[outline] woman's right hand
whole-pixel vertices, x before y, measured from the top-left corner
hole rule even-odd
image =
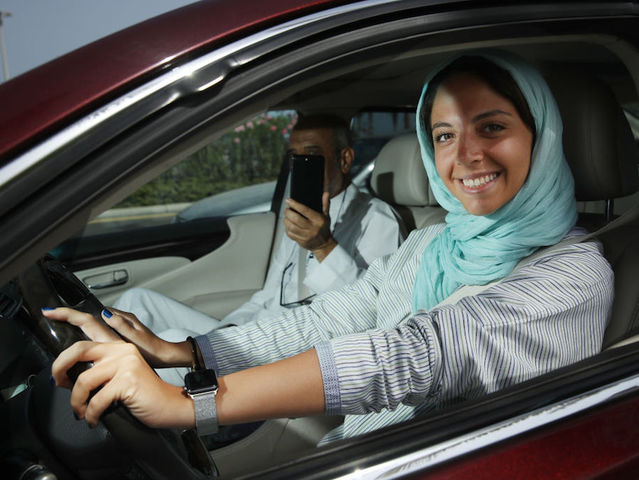
[[[171,343],[160,338],[138,320],[134,314],[114,309],[103,309],[102,318],[113,330],[106,327],[90,314],[63,307],[43,311],[43,315],[51,319],[67,322],[78,327],[92,340],[98,342],[110,342],[122,340],[135,344],[146,360],[152,367],[159,368],[191,365],[191,352],[189,342]]]
[[[70,403],[78,418],[84,418],[92,426],[97,425],[102,414],[114,401],[121,401],[135,417],[152,428],[192,428],[195,422],[193,401],[183,393],[183,388],[165,383],[153,371],[142,357],[139,350],[131,344],[119,341],[102,343],[82,341],[75,343],[59,355],[52,365],[52,374],[57,386],[72,388]],[[91,362],[93,366],[80,374],[74,385],[66,372],[78,362]]]

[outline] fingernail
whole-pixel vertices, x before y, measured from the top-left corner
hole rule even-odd
[[[54,308],[48,307],[42,307],[41,310],[44,311],[49,311],[54,310]]]
[[[106,318],[110,318],[114,315],[106,308],[102,310],[102,315],[106,317]]]
[[[74,417],[76,421],[79,421],[80,419],[76,413],[74,412],[72,412]]]
[[[50,383],[52,386],[56,386],[56,382],[53,376],[51,376],[50,379]]]

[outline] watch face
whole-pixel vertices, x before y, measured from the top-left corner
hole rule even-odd
[[[203,392],[216,390],[218,386],[216,375],[212,369],[206,369],[204,370],[199,370],[188,373],[185,378],[185,386],[188,392],[192,394],[202,393]]]

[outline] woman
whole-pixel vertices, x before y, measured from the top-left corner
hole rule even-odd
[[[575,243],[540,255],[516,268],[518,262],[540,248],[575,234],[576,211],[572,178],[562,153],[560,116],[551,94],[540,74],[519,59],[502,53],[483,53],[462,57],[437,70],[436,75],[426,82],[418,108],[418,134],[424,162],[435,196],[448,213],[446,223],[413,232],[397,253],[374,262],[361,280],[341,290],[321,295],[311,305],[291,311],[279,321],[255,322],[238,327],[217,330],[197,339],[203,362],[222,376],[216,402],[219,422],[224,425],[275,417],[290,417],[321,413],[346,415],[344,424],[324,438],[323,442],[363,433],[464,399],[480,396],[598,353],[613,295],[613,275],[596,242]],[[142,357],[156,367],[192,364],[190,342],[168,344],[149,333],[130,314],[105,312],[105,320],[142,351],[120,340],[110,344],[80,342],[61,354],[52,367],[57,384],[71,386],[64,372],[78,360],[93,361],[95,366],[80,376],[73,389],[71,404],[78,415],[95,425],[101,412],[114,400],[122,400],[140,420],[154,427],[194,426],[194,405],[179,388],[164,383],[155,376]],[[58,308],[45,314],[78,325],[95,341],[118,340],[88,315]],[[86,404],[89,392],[102,384],[103,388]]]

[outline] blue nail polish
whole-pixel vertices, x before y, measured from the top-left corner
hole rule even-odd
[[[111,318],[113,315],[107,308],[103,309],[102,314],[104,316],[107,318]]]
[[[50,379],[50,383],[52,386],[56,386],[56,382],[53,376],[51,376]]]
[[[75,412],[72,412],[74,417],[76,421],[79,421],[80,419]]]
[[[44,311],[50,311],[55,309],[56,308],[46,307],[42,307],[41,310]]]

